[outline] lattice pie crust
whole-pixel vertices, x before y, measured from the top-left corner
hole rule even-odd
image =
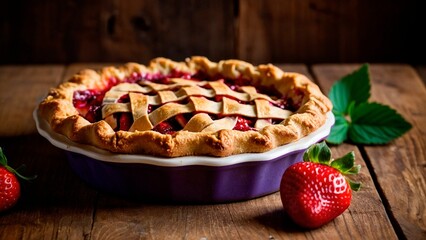
[[[257,66],[238,60],[224,60],[217,63],[209,61],[206,57],[189,57],[185,62],[177,62],[164,58],[156,58],[146,66],[135,63],[131,63],[118,67],[106,67],[98,71],[87,69],[80,72],[67,81],[50,90],[49,95],[39,104],[39,115],[46,120],[54,131],[64,135],[73,141],[90,145],[113,152],[174,157],[192,155],[226,156],[243,153],[264,152],[297,140],[313,132],[325,123],[327,112],[331,110],[332,106],[328,98],[323,95],[318,87],[302,74],[285,72],[270,64]],[[103,92],[102,104],[99,110],[100,119],[93,120],[83,117],[85,112],[76,106],[74,100],[76,92],[85,90],[98,90]],[[177,120],[179,128],[166,133],[156,130],[163,124]],[[126,130],[119,130],[125,125],[116,117],[125,114],[131,119]],[[251,123],[249,129],[242,129],[237,126],[242,119],[250,119]],[[294,104],[293,109],[287,109],[280,104],[284,98]],[[164,79],[160,82],[151,79]],[[269,89],[262,92],[258,89]],[[268,92],[274,93],[269,96]]]

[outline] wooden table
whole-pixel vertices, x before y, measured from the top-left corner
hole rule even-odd
[[[33,182],[22,184],[22,196],[18,204],[11,210],[0,214],[0,239],[328,239],[426,239],[426,107],[426,90],[421,78],[426,79],[425,69],[404,64],[370,64],[372,82],[372,100],[389,105],[403,115],[414,126],[408,133],[387,145],[379,146],[359,146],[347,144],[331,147],[335,157],[350,151],[355,151],[357,162],[363,166],[358,180],[363,182],[363,189],[355,194],[350,208],[332,222],[316,230],[306,231],[295,226],[282,211],[279,193],[247,201],[224,204],[200,205],[183,205],[146,203],[123,199],[93,189],[75,175],[68,165],[64,151],[55,147],[37,133],[31,113],[50,87],[54,86],[82,68],[99,68],[103,64],[72,64],[67,66],[59,65],[0,66],[0,145],[4,150],[12,166],[27,165],[26,173],[39,175]],[[324,64],[309,66],[298,64],[281,64],[282,69],[303,73],[314,79],[327,94],[334,81],[358,68],[361,64]]]

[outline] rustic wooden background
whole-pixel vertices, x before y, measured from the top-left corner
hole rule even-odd
[[[0,64],[96,62],[121,62],[132,61],[145,62],[154,57],[163,56],[179,60],[192,55],[204,55],[213,60],[229,58],[238,58],[256,63],[275,62],[317,63],[326,62],[402,62],[414,64],[425,64],[426,47],[426,38],[424,33],[426,18],[420,1],[412,0],[279,0],[173,0],[169,1],[147,0],[141,1],[121,0],[61,0],[6,0],[1,3],[0,14]]]

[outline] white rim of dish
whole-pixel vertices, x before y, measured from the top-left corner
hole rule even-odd
[[[266,152],[260,153],[247,153],[223,157],[201,156],[188,156],[171,158],[163,157],[156,157],[147,155],[125,154],[117,154],[88,145],[76,143],[64,136],[51,130],[47,122],[39,116],[38,109],[34,109],[33,116],[36,123],[36,127],[40,135],[44,137],[53,145],[64,150],[84,155],[93,159],[107,162],[122,163],[137,163],[154,165],[159,166],[176,167],[193,165],[210,166],[216,166],[216,167],[233,165],[239,163],[265,161],[271,160],[292,152],[304,150],[310,146],[327,137],[330,132],[335,120],[332,112],[327,112],[325,124],[315,131],[308,135],[294,142],[278,147]]]

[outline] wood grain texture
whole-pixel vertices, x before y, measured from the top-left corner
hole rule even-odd
[[[2,93],[0,96],[0,118],[2,123],[0,126],[0,136],[14,136],[35,133],[35,125],[32,114],[37,105],[47,93],[50,87],[55,86],[61,79],[64,69],[62,65],[51,65],[47,66],[39,65],[17,66],[10,65],[0,66],[0,89],[2,89]]]
[[[255,63],[276,62],[316,63],[321,62],[395,62],[424,63],[426,37],[418,31],[426,20],[418,0],[395,1],[378,0],[374,1],[364,0],[329,1],[323,0],[268,0],[264,1],[250,0],[159,1],[151,0],[139,1],[97,0],[87,1],[69,0],[65,1],[43,0],[36,1],[24,0],[4,0],[0,12],[0,64],[33,63],[110,62],[137,61],[142,62],[155,57],[164,56],[179,60],[192,55],[205,55],[214,60],[238,57]]]
[[[37,178],[30,182],[21,181],[21,197],[16,206],[10,211],[0,213],[0,239],[4,240],[17,239],[84,239],[91,234],[92,217],[96,198],[96,191],[89,188],[72,172],[66,160],[65,152],[55,147],[46,140],[37,134],[5,138],[0,136],[0,144],[8,158],[10,165],[15,168],[25,164],[26,168],[20,172],[28,176],[36,174]]]
[[[0,239],[84,239],[90,235],[96,192],[88,188],[71,170],[66,161],[65,152],[55,147],[37,133],[32,113],[38,103],[47,93],[50,88],[61,82],[65,70],[65,66],[55,65],[50,65],[38,66],[0,66],[0,89],[10,89],[2,94],[0,116],[1,127],[0,138],[0,145],[4,150],[12,167],[16,168],[22,165],[26,165],[24,175],[37,175],[36,179],[30,182],[21,181],[22,196],[13,211],[4,212],[0,214]],[[15,96],[24,96],[19,99]]]
[[[340,156],[350,151],[354,151],[358,163],[362,165],[361,174],[355,179],[363,183],[362,191],[354,194],[350,208],[330,223],[320,228],[309,231],[295,226],[283,212],[279,193],[246,201],[223,204],[202,205],[157,203],[129,200],[95,190],[78,178],[67,163],[65,153],[34,132],[24,135],[11,136],[0,133],[0,144],[5,150],[11,164],[15,167],[25,163],[27,167],[25,173],[36,173],[39,177],[31,183],[23,183],[23,195],[17,206],[8,212],[0,213],[0,239],[261,239],[396,239],[400,238],[423,239],[424,203],[424,134],[420,126],[424,125],[424,114],[420,111],[425,94],[424,86],[412,68],[406,65],[373,65],[371,69],[373,81],[373,100],[386,102],[401,111],[415,127],[405,136],[386,146],[361,148],[347,144],[332,147],[333,156]],[[333,82],[341,76],[355,69],[358,65],[317,65],[312,68],[313,77],[304,64],[279,64],[285,71],[303,73],[319,84],[327,92]],[[33,73],[35,79],[52,79],[48,81],[53,86],[84,68],[99,68],[106,64],[89,63],[85,64],[73,64],[60,69],[60,78],[55,80],[47,70],[37,72],[26,70],[27,66],[10,66],[11,70],[0,68],[5,72],[23,72],[27,77]],[[18,83],[17,87],[30,96],[45,91],[44,87],[28,89]],[[18,102],[2,106],[11,114],[17,111]],[[22,125],[14,131],[20,132]],[[1,122],[5,119],[0,115]]]
[[[162,56],[180,60],[192,55],[204,55],[216,60],[232,57],[234,53],[234,14],[232,2],[224,0],[216,1],[123,1],[111,0],[79,1],[74,0],[66,1],[54,1],[50,0],[34,1],[7,1],[0,10],[0,57],[0,63],[24,63],[33,62],[46,63],[59,62],[63,63],[96,61],[97,62],[146,61],[152,58]]]
[[[253,62],[301,62],[305,63],[336,62],[355,62],[366,61],[375,62],[379,61],[390,62],[415,62],[421,59],[426,50],[418,37],[409,39],[405,36],[417,35],[413,32],[425,16],[418,9],[418,2],[410,0],[403,3],[399,1],[385,1],[351,0],[347,1],[301,0],[280,1],[276,0],[263,1],[251,0],[241,0],[237,33],[238,57]]]
[[[378,146],[363,146],[362,148],[368,156],[368,160],[382,192],[385,204],[391,206],[391,217],[400,236],[409,239],[424,239],[426,235],[426,192],[426,152],[426,141],[424,127],[426,123],[426,115],[424,111],[424,103],[426,99],[426,92],[425,87],[414,69],[410,66],[402,64],[398,65],[372,64],[370,69],[372,84],[371,100],[388,105],[403,115],[414,127],[408,133],[386,145]],[[332,83],[341,77],[357,69],[360,65],[334,65],[314,65],[313,72],[327,93]]]

